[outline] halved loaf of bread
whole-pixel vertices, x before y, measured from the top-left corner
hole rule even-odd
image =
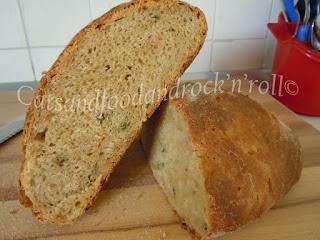
[[[22,165],[20,177],[20,189],[22,203],[31,208],[38,218],[47,223],[68,223],[81,215],[92,203],[97,194],[129,146],[138,135],[144,122],[156,110],[169,88],[173,86],[201,49],[206,36],[207,26],[203,13],[197,8],[176,0],[136,0],[117,7],[91,23],[77,34],[59,57],[47,74],[43,77],[27,115],[24,132]]]
[[[196,88],[189,87],[184,84],[179,87],[179,95],[173,94],[176,99],[171,99],[160,107],[154,115],[145,125],[142,132],[142,142],[155,177],[167,196],[168,200],[181,218],[195,235],[202,239],[210,239],[235,230],[258,217],[274,205],[276,201],[286,194],[298,180],[301,173],[300,146],[297,140],[292,134],[290,129],[276,119],[273,115],[247,96],[231,93],[211,94],[214,88],[206,87],[205,91],[197,95],[200,85],[190,85]]]

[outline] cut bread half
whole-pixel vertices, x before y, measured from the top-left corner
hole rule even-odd
[[[34,214],[41,220],[47,223],[69,223],[84,213],[93,202],[102,185],[107,179],[129,146],[138,135],[144,122],[157,108],[169,89],[173,86],[198,53],[204,42],[207,30],[206,20],[200,9],[179,1],[165,0],[135,0],[115,8],[91,23],[77,34],[59,57],[46,75],[41,79],[40,86],[28,111],[24,130],[23,149],[23,157],[19,183],[22,203],[33,210]]]
[[[260,105],[244,95],[228,92],[214,94],[216,88],[205,85],[200,89],[199,84],[184,84],[178,87],[179,94],[173,96],[177,99],[171,99],[162,105],[159,109],[144,126],[142,133],[142,141],[146,154],[155,177],[173,207],[192,233],[200,239],[211,239],[236,230],[259,217],[274,205],[277,200],[284,196],[299,179],[302,166],[300,144],[289,128],[277,119]]]

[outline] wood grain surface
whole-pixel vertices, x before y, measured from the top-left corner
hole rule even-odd
[[[153,178],[152,173],[145,159],[139,140],[133,144],[120,164],[112,175],[110,180],[104,187],[96,203],[88,212],[72,225],[60,226],[42,224],[32,215],[30,209],[23,208],[18,201],[18,195],[17,186],[21,154],[21,133],[0,146],[0,239],[57,239],[62,240],[81,239],[135,239],[145,239],[156,240],[160,239],[177,240],[192,239],[187,231],[181,226],[178,218],[168,203],[164,195]],[[301,179],[295,187],[266,214],[256,221],[231,234],[227,235],[222,238],[228,240],[274,240],[278,239],[299,240],[320,240],[320,132],[300,118],[267,94],[261,94],[255,87],[250,94],[247,89],[242,92],[260,103],[288,125],[298,137],[302,146],[302,159],[304,167]],[[0,95],[0,104],[1,108],[0,125],[8,120],[8,115],[2,113],[10,112],[10,116],[18,116],[26,109],[17,102],[15,92],[7,92]],[[228,89],[231,85],[225,85],[224,88]],[[247,86],[246,82],[242,83]]]

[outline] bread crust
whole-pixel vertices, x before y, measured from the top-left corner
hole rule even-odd
[[[201,43],[194,53],[190,54],[189,58],[183,65],[179,72],[172,80],[171,85],[165,87],[167,91],[173,87],[184,72],[188,68],[200,51],[204,43],[208,28],[205,17],[202,11],[198,8],[181,1],[175,0],[131,0],[133,1],[118,5],[100,17],[96,19],[77,33],[59,56],[48,72],[42,78],[35,94],[32,102],[27,111],[24,127],[23,134],[21,167],[20,171],[19,184],[18,182],[20,196],[19,200],[25,207],[29,207],[38,219],[46,223],[67,224],[73,222],[62,222],[58,219],[50,221],[44,218],[41,212],[35,208],[31,200],[26,196],[24,186],[24,169],[27,163],[26,154],[26,148],[30,135],[32,125],[34,120],[33,116],[35,108],[35,103],[42,100],[41,99],[47,86],[56,74],[61,64],[69,60],[69,59],[77,49],[77,45],[87,31],[89,31],[100,24],[103,24],[112,19],[115,14],[124,10],[137,7],[152,6],[152,4],[162,4],[166,5],[179,4],[188,6],[192,12],[196,13],[202,26]],[[102,179],[100,184],[97,188],[94,195],[88,203],[86,208],[82,209],[82,214],[91,207],[103,185],[108,179],[114,168],[118,163],[122,157],[123,154],[117,156],[111,169],[107,169]],[[132,132],[132,133],[123,144],[123,149],[128,149],[130,145],[138,136],[141,130],[141,127]],[[150,107],[147,114],[148,119],[159,106],[161,102],[153,102]],[[163,93],[162,99],[166,96]]]
[[[301,153],[300,144],[289,128],[277,119],[274,115],[267,111],[263,107],[246,96],[240,94],[224,93],[213,96],[201,94],[195,98],[185,97],[169,101],[181,115],[188,126],[188,133],[191,138],[194,149],[198,153],[199,165],[205,180],[205,188],[208,196],[209,210],[209,234],[202,239],[210,239],[234,231],[259,217],[273,206],[275,202],[285,195],[300,178],[302,167],[300,159]]]

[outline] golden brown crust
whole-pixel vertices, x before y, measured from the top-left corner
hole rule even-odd
[[[277,120],[274,116],[248,97],[240,94],[224,93],[217,95],[211,95],[201,94],[195,98],[187,97],[176,99],[171,102],[184,118],[187,123],[194,148],[197,149],[200,161],[200,165],[205,181],[205,187],[209,197],[209,229],[210,235],[233,231],[260,216],[274,205],[274,203],[287,193],[300,177],[302,166],[300,160],[301,151],[299,143],[286,126]]]
[[[23,134],[23,147],[22,145],[23,156],[21,162],[21,166],[19,182],[20,202],[26,207],[30,207],[35,215],[41,220],[48,223],[63,223],[58,220],[53,222],[49,222],[43,218],[42,214],[36,209],[34,207],[31,200],[26,196],[24,188],[24,181],[23,170],[26,165],[26,146],[29,138],[32,125],[34,120],[33,115],[36,101],[41,101],[41,99],[47,86],[56,74],[61,64],[68,61],[72,57],[74,52],[77,51],[77,45],[87,31],[101,24],[103,24],[109,20],[117,13],[129,8],[148,6],[150,4],[155,4],[159,2],[158,0],[132,0],[131,2],[120,4],[119,6],[115,7],[105,14],[93,21],[78,33],[74,37],[63,51],[45,76],[41,79],[39,87],[34,96],[32,103],[27,112]],[[167,91],[174,86],[179,78],[189,66],[197,55],[202,47],[204,43],[208,27],[205,17],[201,10],[198,8],[177,0],[161,0],[161,4],[172,4],[176,3],[188,6],[192,11],[196,13],[203,27],[202,38],[202,42],[198,49],[194,52],[184,64],[179,73],[172,81],[172,85],[166,87]],[[112,169],[108,169],[107,173],[103,177],[100,185],[96,190],[96,194],[92,197],[91,201],[83,211],[84,212],[92,205],[102,187],[103,183],[108,180],[110,174],[122,157],[120,154],[114,162],[115,162]],[[141,129],[136,129],[123,145],[123,149],[127,149],[138,135]],[[149,118],[159,106],[161,102],[155,102],[149,109],[148,116]],[[164,94],[161,98],[165,98]]]

